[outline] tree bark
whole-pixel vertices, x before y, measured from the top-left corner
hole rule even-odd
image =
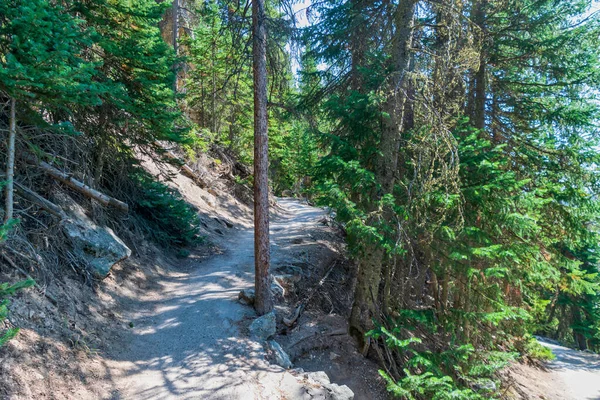
[[[255,273],[255,308],[258,314],[262,315],[269,312],[273,309],[272,295],[270,290],[271,282],[270,271],[269,218],[268,183],[268,137],[267,114],[267,80],[266,57],[266,33],[264,0],[252,0],[253,39],[253,69],[254,91],[254,205]]]
[[[10,104],[10,124],[8,141],[6,169],[5,198],[5,208],[4,223],[6,223],[13,218],[14,192],[13,194],[14,186],[14,171],[15,149],[16,127],[16,100],[11,97]]]

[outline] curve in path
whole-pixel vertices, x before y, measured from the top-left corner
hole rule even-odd
[[[222,245],[224,252],[201,263],[192,272],[170,274],[160,282],[161,289],[150,293],[139,301],[131,318],[135,324],[125,341],[129,345],[112,353],[106,369],[117,388],[112,395],[112,399],[142,400],[185,399],[304,399],[305,393],[294,377],[279,367],[272,366],[265,362],[261,345],[246,338],[240,331],[240,322],[255,317],[254,310],[236,302],[239,290],[254,286],[253,231],[245,228],[230,236]],[[296,236],[302,237],[304,230],[323,216],[323,210],[314,208],[295,200],[281,199],[278,203],[287,212],[272,221],[271,232],[273,265],[286,256],[285,243]]]
[[[548,364],[553,376],[565,390],[571,400],[600,400],[600,355],[566,348],[546,339],[539,339],[540,343],[552,350],[556,358]]]

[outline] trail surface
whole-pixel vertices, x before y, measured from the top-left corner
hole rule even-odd
[[[556,356],[555,360],[549,363],[550,373],[551,379],[555,380],[555,384],[562,389],[564,393],[555,398],[556,393],[548,393],[548,399],[589,400],[600,400],[600,355],[579,351],[564,347],[547,340],[541,339],[540,342],[545,346],[549,347]]]
[[[239,290],[253,286],[253,230],[245,227],[220,242],[224,252],[198,264],[190,271],[170,274],[160,282],[161,290],[155,290],[140,300],[131,317],[133,327],[125,341],[129,345],[110,354],[107,368],[117,388],[112,395],[112,399],[232,399],[302,399],[306,397],[302,387],[291,374],[264,361],[262,346],[245,338],[239,327],[255,316],[254,311],[236,301]],[[304,230],[317,222],[324,212],[291,199],[282,199],[278,202],[285,212],[271,222],[271,232],[273,264],[286,257],[285,243],[296,236],[301,237]]]

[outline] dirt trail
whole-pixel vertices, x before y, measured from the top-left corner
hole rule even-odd
[[[564,347],[543,339],[540,339],[541,343],[552,350],[556,357],[553,361],[548,364],[551,372],[551,378],[556,380],[559,386],[563,388],[566,394],[564,398],[570,400],[600,400],[600,355],[579,351]],[[552,397],[552,392],[548,394]]]
[[[194,266],[191,271],[171,274],[160,283],[161,288],[142,297],[130,317],[133,327],[124,339],[125,349],[116,344],[106,358],[110,378],[118,389],[112,393],[112,399],[284,399],[303,399],[304,395],[302,388],[290,374],[279,367],[269,365],[264,360],[262,346],[246,338],[240,331],[241,322],[255,316],[253,310],[236,302],[240,289],[253,287],[253,229],[241,229],[219,243],[224,252]],[[286,212],[272,221],[271,229],[273,265],[287,257],[285,245],[278,244],[287,242],[322,217],[323,211],[289,199],[282,199],[279,204]]]

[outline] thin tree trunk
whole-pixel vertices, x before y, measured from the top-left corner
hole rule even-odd
[[[473,18],[474,22],[480,30],[480,65],[474,76],[474,87],[470,90],[474,91],[473,97],[474,101],[473,108],[473,121],[476,128],[483,130],[485,126],[486,87],[486,53],[484,47],[485,21],[485,14],[486,0],[481,0],[476,7]]]
[[[254,211],[255,243],[255,308],[258,314],[262,315],[269,312],[273,309],[272,295],[270,290],[271,280],[269,272],[270,266],[269,223],[268,178],[268,142],[267,109],[267,81],[266,58],[266,28],[265,21],[264,0],[253,0],[252,5],[253,37],[253,68],[254,90]]]
[[[174,51],[176,58],[178,53],[178,39],[179,23],[178,19],[179,15],[179,0],[173,0],[172,13],[173,11],[173,39],[172,37]],[[175,75],[174,88],[174,92],[177,93],[178,88],[178,84],[177,80],[178,80],[177,62],[175,62],[173,68]]]
[[[14,201],[13,197],[14,179],[15,140],[16,136],[16,100],[11,97],[10,106],[10,123],[8,143],[6,171],[5,196],[5,208],[4,223],[6,223],[13,218],[13,209]]]
[[[212,116],[211,121],[212,123],[211,130],[215,135],[217,132],[217,127],[216,104],[216,67],[215,63],[216,53],[216,40],[213,40],[212,45],[211,53],[212,79],[212,97],[211,112]]]

